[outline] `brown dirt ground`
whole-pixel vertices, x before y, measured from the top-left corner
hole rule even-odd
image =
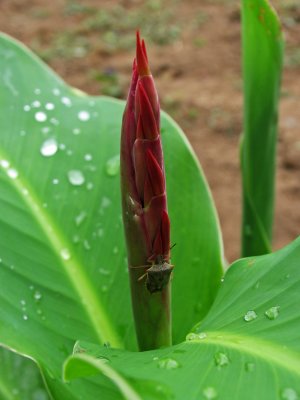
[[[220,219],[224,237],[226,257],[231,261],[239,256],[240,238],[241,198],[238,145],[242,124],[242,103],[240,53],[240,17],[239,2],[235,0],[150,0],[146,1],[132,0],[115,1],[97,0],[76,1],[56,0],[0,0],[0,26],[3,31],[22,41],[43,57],[68,83],[92,94],[102,93],[125,97],[129,81],[132,60],[135,28],[140,27],[147,40],[153,72],[164,108],[171,114],[184,129],[200,160],[213,193]],[[300,78],[300,5],[298,0],[275,0],[276,5],[282,20],[286,38],[286,54],[280,111],[280,132],[278,154],[277,195],[274,240],[274,247],[279,248],[294,239],[300,232]]]

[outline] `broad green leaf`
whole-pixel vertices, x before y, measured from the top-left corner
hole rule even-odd
[[[35,359],[41,366],[54,399],[87,399],[94,394],[76,382],[64,386],[61,380],[61,365],[66,356],[70,354],[77,339],[98,343],[110,342],[111,346],[136,350],[136,345],[132,319],[120,206],[119,181],[119,136],[124,103],[105,97],[90,97],[69,87],[22,45],[2,34],[0,41],[0,72],[1,80],[0,103],[0,281],[2,285],[0,297],[0,343]],[[164,113],[162,120],[162,134],[165,151],[169,206],[172,223],[172,242],[177,244],[173,251],[172,261],[175,265],[173,288],[174,341],[179,342],[197,321],[203,318],[213,301],[220,282],[222,258],[222,249],[218,223],[209,191],[194,154],[178,126]],[[107,383],[105,399],[117,392],[111,383]]]
[[[144,400],[165,399],[191,400],[208,399],[237,400],[252,400],[256,399],[271,400],[280,399],[285,400],[298,399],[300,395],[300,273],[299,265],[300,251],[300,238],[284,249],[269,255],[239,260],[232,265],[226,273],[224,281],[212,308],[202,323],[198,324],[187,337],[187,341],[175,346],[160,350],[137,353],[113,349],[104,349],[92,344],[78,343],[73,356],[68,359],[65,365],[65,378],[70,379],[101,373],[113,382],[122,394],[119,398],[131,399],[123,389],[124,384]],[[98,385],[98,393],[101,393],[101,380]],[[87,379],[81,379],[82,385],[87,384]]]
[[[241,149],[241,160],[243,187],[243,213],[242,236],[242,255],[247,256],[263,254],[271,251],[271,245],[273,218],[274,194],[275,165],[277,133],[278,106],[283,53],[283,42],[280,23],[276,14],[268,0],[242,0],[242,38],[244,93],[244,130]]]
[[[0,348],[0,400],[48,400],[49,398],[37,366],[30,360],[13,353],[7,349]]]

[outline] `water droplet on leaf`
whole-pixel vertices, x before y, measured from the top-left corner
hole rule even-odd
[[[71,100],[67,97],[62,97],[61,100],[62,103],[68,107],[70,107],[72,105]]]
[[[80,226],[87,216],[87,213],[85,211],[81,211],[75,218],[75,222],[77,226]]]
[[[40,149],[40,152],[43,156],[48,157],[52,156],[56,153],[58,149],[58,145],[56,139],[52,138],[51,138],[44,141]]]
[[[32,106],[35,108],[37,108],[41,106],[41,105],[40,101],[36,100],[32,102]]]
[[[35,291],[34,294],[34,300],[37,302],[41,300],[42,296],[42,295],[39,291]]]
[[[219,367],[224,367],[228,365],[229,364],[229,360],[228,356],[225,353],[221,352],[217,352],[214,357],[215,359],[215,364]]]
[[[47,120],[47,116],[44,112],[40,111],[38,112],[36,112],[35,117],[36,121],[41,122],[43,122]]]
[[[62,258],[65,260],[69,260],[71,257],[71,255],[69,249],[65,248],[63,249],[62,249],[60,253]]]
[[[279,312],[280,306],[275,306],[270,308],[265,312],[265,316],[269,319],[272,320],[276,319],[279,315]]]
[[[83,174],[80,170],[70,170],[68,173],[68,178],[70,183],[75,186],[80,186],[85,182],[85,178]]]
[[[90,118],[90,113],[87,111],[80,111],[78,114],[78,119],[82,121],[88,121]]]
[[[251,310],[250,310],[244,315],[244,319],[247,323],[248,322],[255,320],[257,317],[257,315],[255,311]]]
[[[208,400],[212,400],[217,398],[217,392],[215,388],[213,387],[206,387],[203,391],[203,396]]]
[[[245,370],[248,372],[253,372],[255,369],[255,364],[252,362],[249,362],[245,363]]]
[[[179,367],[179,363],[174,359],[170,358],[165,358],[158,361],[158,367],[160,368],[169,370],[176,369]]]
[[[4,167],[2,168],[7,169],[10,165],[10,163],[6,160],[1,160],[0,163],[1,167]]]
[[[93,160],[92,159],[92,155],[88,153],[84,155],[84,160],[89,161]]]
[[[281,392],[281,399],[284,400],[298,400],[299,398],[297,392],[292,388],[284,388]]]
[[[53,110],[55,107],[53,103],[46,103],[45,107],[47,111],[48,110]]]
[[[120,165],[120,156],[119,154],[109,159],[106,163],[105,170],[106,168],[106,173],[110,176],[115,176],[119,173]]]
[[[15,169],[11,168],[10,167],[7,171],[7,175],[12,179],[16,179],[18,177],[18,173]]]
[[[75,135],[79,135],[80,133],[80,129],[78,128],[74,128],[73,131],[74,136]]]

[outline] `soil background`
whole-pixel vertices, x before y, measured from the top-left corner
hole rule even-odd
[[[1,30],[22,41],[41,57],[70,84],[94,95],[103,94],[125,98],[131,73],[136,28],[140,28],[147,42],[151,65],[163,107],[182,127],[192,144],[201,163],[213,194],[220,219],[224,240],[226,258],[231,261],[239,257],[240,247],[241,191],[239,164],[239,141],[242,128],[242,97],[240,23],[240,6],[237,0],[151,0],[143,1],[135,0],[111,1],[99,0],[72,1],[62,0],[0,0],[0,22]],[[280,110],[277,183],[276,190],[277,194],[274,233],[274,249],[280,248],[300,234],[300,0],[275,0],[274,4],[281,18],[286,39],[285,62]]]

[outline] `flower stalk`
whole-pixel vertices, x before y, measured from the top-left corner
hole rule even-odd
[[[138,342],[140,350],[146,350],[171,345],[171,294],[170,279],[173,268],[170,264],[170,222],[168,217],[165,175],[160,130],[160,107],[157,93],[150,69],[145,44],[137,33],[136,59],[133,64],[132,78],[123,118],[121,141],[121,180],[123,219],[127,247],[132,303]]]

